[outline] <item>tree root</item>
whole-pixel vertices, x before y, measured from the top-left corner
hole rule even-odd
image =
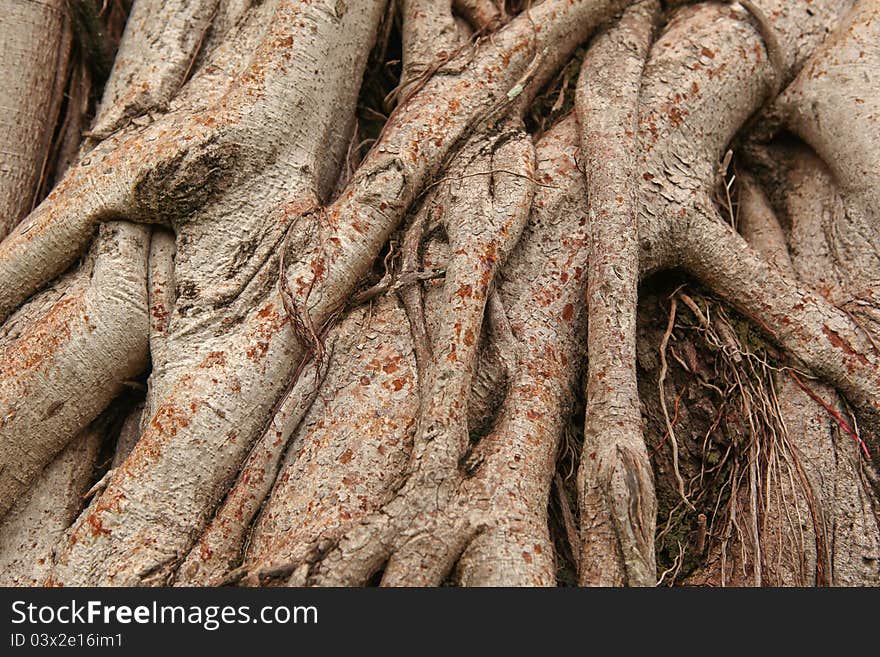
[[[875,0],[858,0],[833,35],[822,44],[784,94],[780,102],[787,126],[812,147],[828,165],[840,188],[850,223],[858,226],[864,237],[875,244],[880,243],[880,234],[877,227],[877,209],[880,205],[880,173],[877,166],[877,154],[880,149],[880,97],[865,93],[865,89],[875,89],[880,83],[880,30],[878,26],[878,6]],[[860,135],[858,140],[846,139],[843,135]]]
[[[530,15],[516,17],[488,41],[478,44],[473,53],[459,55],[466,67],[455,76],[433,76],[422,89],[393,113],[379,138],[340,198],[327,209],[313,247],[289,268],[288,277],[299,307],[304,305],[306,297],[316,325],[343,303],[347,294],[363,276],[385,242],[431,178],[467,138],[491,122],[502,118],[515,100],[528,97],[526,86],[534,86],[552,76],[558,58],[565,59],[594,26],[621,5],[617,1],[564,3],[553,0],[532,9]],[[436,98],[454,98],[451,104],[436,103]],[[534,31],[535,21],[545,26],[539,34]]]
[[[280,111],[286,121],[271,121],[277,131],[261,132],[257,140],[282,143],[289,152],[278,153],[277,165],[263,155],[254,172],[237,171],[230,196],[205,188],[211,201],[181,209],[195,214],[174,223],[178,246],[175,259],[176,301],[165,341],[167,364],[154,372],[150,383],[161,393],[140,440],[125,463],[115,471],[105,491],[81,517],[59,555],[52,582],[165,582],[185,554],[229,485],[287,385],[303,352],[286,325],[288,320],[274,289],[279,261],[275,252],[292,220],[317,204],[313,190],[328,187],[328,175],[333,169],[332,155],[345,143],[342,135],[327,128],[353,109],[357,86],[383,2],[359,3],[339,19],[297,2],[279,2],[273,24],[244,71],[230,84],[223,104],[200,115],[203,119],[218,118],[220,127],[234,124],[236,106],[252,108],[248,118],[261,123],[260,114],[309,97],[309,119],[303,139],[285,136],[284,131],[304,129],[295,112]],[[346,66],[329,67],[314,84],[328,83],[323,95],[303,86],[287,94],[298,59],[336,47],[340,42],[361,44],[357,57],[346,58]],[[279,36],[301,36],[301,48],[295,52],[272,45]],[[241,221],[232,232],[227,227],[237,222],[223,207],[230,202]],[[193,171],[187,161],[180,169],[184,179]],[[180,145],[179,134],[169,133],[172,144]],[[237,162],[223,159],[219,170]],[[217,133],[210,120],[204,131]],[[97,151],[118,137],[114,137],[96,146]],[[156,487],[173,493],[155,495]],[[272,63],[281,56],[286,66]],[[291,194],[296,201],[281,205]],[[165,187],[167,199],[176,195]]]
[[[93,139],[104,139],[133,119],[152,111],[164,109],[180,89],[190,72],[218,8],[219,0],[197,0],[193,2],[169,3],[158,0],[139,0],[133,6],[126,25],[127,35],[114,61],[114,70],[105,88],[102,103],[106,107],[87,135]]]
[[[864,333],[847,314],[831,305],[822,298],[799,287],[791,277],[772,267],[750,249],[738,235],[710,215],[702,224],[702,229],[682,237],[685,268],[706,283],[749,317],[756,319],[769,336],[814,373],[835,386],[876,427],[880,421],[880,356]],[[875,433],[873,449],[877,446]]]
[[[401,0],[403,64],[400,82],[394,93],[405,100],[427,80],[442,64],[450,60],[468,40],[467,36],[463,37],[452,14],[451,0],[438,2],[431,0]]]
[[[0,85],[4,90],[5,101],[0,109],[0,139],[5,145],[0,158],[0,241],[32,210],[48,161],[52,135],[62,103],[71,47],[71,28],[64,0],[50,0],[42,3],[17,3],[6,8],[1,30],[6,59],[0,78]]]
[[[631,6],[616,25],[594,41],[582,65],[575,102],[581,129],[581,149],[589,199],[591,245],[588,272],[587,306],[589,310],[588,350],[590,354],[586,395],[586,417],[578,483],[582,524],[580,583],[599,585],[622,584],[652,586],[657,582],[653,540],[656,512],[653,477],[642,435],[636,374],[636,310],[639,273],[639,250],[635,203],[635,159],[638,119],[638,90],[660,5],[652,1]]]
[[[234,74],[220,80],[210,65],[164,113],[146,116],[97,144],[68,174],[22,225],[0,244],[0,317],[6,317],[16,306],[71,264],[88,244],[98,223],[114,218],[173,224],[176,233],[185,235],[190,247],[178,253],[179,283],[187,290],[205,285],[199,275],[219,276],[215,304],[239,293],[271,251],[281,223],[273,212],[292,198],[294,205],[311,202],[315,191],[327,193],[344,152],[342,133],[327,134],[339,120],[340,109],[354,105],[358,80],[380,12],[381,0],[362,3],[345,13],[341,22],[298,0],[279,0],[269,32],[263,35],[246,67],[240,61],[228,62]],[[310,60],[340,43],[364,43],[359,58],[323,70],[320,81],[310,74],[311,86],[303,85],[297,73],[304,65],[314,70]],[[215,203],[221,197],[236,208],[241,223],[234,237],[218,227]],[[290,107],[315,105],[319,110],[310,114],[311,133],[294,135],[303,127]],[[241,243],[267,232],[273,235],[254,248],[252,259]],[[256,212],[250,194],[260,181],[265,205]],[[276,41],[295,37],[303,43],[294,52],[276,46]],[[213,63],[220,66],[230,53],[219,50]],[[161,15],[150,14],[155,29],[161,30]],[[208,83],[211,93],[195,93]],[[284,190],[279,179],[294,183]],[[101,112],[111,114],[115,104]],[[232,218],[221,211],[223,222]]]
[[[741,549],[722,552],[722,544],[713,540],[706,567],[690,583],[712,581],[736,585],[843,585],[876,581],[878,575],[863,557],[877,551],[878,523],[871,508],[866,507],[858,451],[813,397],[836,398],[834,391],[817,383],[803,384],[795,374],[777,373],[770,401],[778,418],[777,430],[752,436],[749,456],[749,486],[743,491],[734,483],[730,504],[740,508],[736,515],[751,519],[751,529],[740,534]],[[741,195],[740,218],[744,236],[768,259],[790,274],[796,269],[787,252],[784,234],[762,191],[751,177],[740,175]],[[801,269],[820,272],[827,264],[818,251],[797,256]],[[811,214],[812,222],[822,222],[822,214]]]
[[[369,309],[353,308],[330,332],[328,339],[336,341],[337,363],[312,414],[303,422],[302,436],[295,439],[300,447],[288,457],[261,517],[255,525],[245,565],[229,574],[224,581],[256,581],[283,570],[286,563],[304,558],[303,547],[311,546],[318,536],[338,535],[385,502],[405,477],[420,399],[427,399],[426,381],[431,359],[431,344],[420,297],[417,303],[425,342],[421,342],[388,296],[378,298]],[[479,380],[473,380],[467,406],[468,426],[482,430],[494,415],[497,397],[512,372],[507,324],[497,316],[494,292],[488,301],[489,344],[481,349],[478,366]],[[435,206],[448,207],[445,186],[436,186],[420,207],[404,237],[399,277],[422,268],[420,242],[425,234],[423,225]],[[432,332],[436,335],[442,316],[434,306],[442,305],[442,288],[428,282]],[[429,256],[424,268],[447,263],[448,252]],[[400,296],[422,295],[418,283],[400,290]],[[427,356],[417,365],[420,343]]]
[[[452,4],[454,10],[466,18],[476,31],[484,32],[498,26],[504,20],[503,3],[500,9],[493,0],[453,0]]]
[[[80,277],[77,285],[51,307],[46,314],[13,345],[4,351],[0,360],[0,465],[0,516],[11,507],[15,499],[30,486],[44,466],[64,447],[71,437],[84,429],[122,389],[124,382],[140,374],[147,362],[147,303],[146,276],[149,229],[121,222],[106,224],[96,243],[92,258],[94,263],[90,278]]]
[[[233,568],[239,565],[246,542],[246,535],[277,477],[283,456],[288,449],[297,449],[296,445],[289,447],[291,437],[308,411],[317,394],[332,358],[332,353],[324,362],[309,368],[297,378],[293,387],[285,394],[267,430],[254,446],[235,482],[208,526],[179,568],[175,582],[179,586],[210,586],[219,584]],[[313,376],[309,369],[316,369]]]
[[[350,309],[330,331],[327,339],[334,342],[334,358],[317,398],[293,438],[263,510],[253,524],[241,568],[226,575],[225,581],[235,581],[255,572],[266,572],[301,557],[303,546],[311,546],[316,537],[340,532],[386,501],[401,481],[410,452],[418,406],[418,380],[405,313],[396,305],[394,295],[387,295],[368,305]]]
[[[306,576],[307,563],[323,553],[340,550],[363,535],[373,549],[358,550],[357,574],[346,569],[329,576],[365,581],[384,566],[384,583],[431,583],[445,577],[461,553],[459,572],[471,581],[490,583],[491,578],[520,583],[552,583],[553,577],[552,547],[546,534],[546,505],[559,431],[560,413],[551,410],[558,404],[563,405],[570,392],[576,362],[577,332],[568,324],[578,322],[573,302],[586,271],[582,265],[560,290],[557,276],[565,267],[585,257],[585,238],[576,236],[586,228],[577,211],[569,213],[570,223],[550,220],[572,197],[583,202],[583,196],[570,191],[578,188],[578,173],[571,158],[562,148],[565,138],[548,139],[546,176],[566,171],[570,181],[568,187],[540,193],[535,203],[547,212],[533,219],[526,252],[510,257],[512,297],[496,303],[514,307],[513,316],[530,328],[517,337],[517,325],[512,320],[510,325],[521,355],[537,335],[548,338],[547,350],[527,364],[520,362],[493,427],[460,464],[460,439],[449,433],[453,479],[465,478],[457,487],[426,476],[427,467],[410,474],[393,497],[370,516],[359,510],[360,523],[347,530],[340,526],[311,543],[310,554],[278,551],[278,522],[274,523],[275,544],[261,551],[268,558],[286,554],[289,561],[253,563],[245,580],[253,583]],[[495,300],[488,303],[494,335],[506,334]],[[549,257],[543,275],[531,282],[524,274]],[[500,550],[513,569],[504,569],[488,558]],[[298,531],[284,537],[288,544],[303,547],[303,534]],[[394,513],[409,514],[427,504],[427,508],[406,524],[402,516],[392,521]],[[563,134],[571,145],[575,137],[570,120]],[[291,527],[301,526],[302,521],[290,517],[284,524]],[[302,465],[315,461],[315,455],[303,455]],[[467,267],[447,266],[447,271],[470,271]],[[276,489],[271,499],[284,499],[286,495]],[[448,276],[444,288],[458,289]],[[531,493],[521,494],[512,490],[524,487]],[[362,465],[348,472],[364,473]],[[391,542],[402,546],[390,553]],[[452,495],[437,499],[445,489]],[[506,280],[501,290],[501,300],[505,297]],[[553,347],[561,339],[566,348]],[[464,357],[460,348],[456,350],[457,359]],[[327,472],[314,479],[325,481]],[[399,464],[395,472],[406,475]],[[453,218],[453,207],[444,206]],[[572,221],[581,227],[572,232]],[[437,449],[429,443],[423,450]],[[446,292],[439,298],[448,303]],[[395,470],[384,470],[392,478]],[[430,412],[429,403],[422,412]]]
[[[783,581],[859,581],[874,576],[853,564],[872,544],[835,554],[836,523],[870,533],[863,480],[873,473],[841,432],[878,449],[880,358],[873,336],[874,295],[850,286],[855,259],[871,260],[876,194],[861,181],[875,144],[868,126],[866,143],[841,156],[833,131],[834,100],[815,122],[804,108],[836,85],[856,93],[833,69],[826,48],[807,61],[846,0],[813,0],[808,7],[767,0],[744,8],[709,3],[672,9],[665,31],[650,45],[654,1],[639,3],[590,45],[576,99],[580,129],[572,116],[549,131],[536,150],[518,118],[595,27],[628,3],[546,0],[510,18],[491,1],[405,2],[407,11],[427,10],[437,21],[404,20],[404,97],[353,174],[338,180],[339,164],[352,153],[357,90],[386,2],[330,3],[278,0],[250,5],[205,0],[167,9],[145,0],[131,25],[144,24],[122,49],[93,138],[50,196],[0,246],[0,317],[13,316],[0,333],[0,432],[9,462],[0,471],[0,501],[19,494],[125,383],[121,370],[151,352],[153,366],[138,440],[134,413],[118,442],[116,466],[94,487],[92,502],[57,546],[48,584],[284,583],[309,584],[552,584],[557,580],[547,510],[557,450],[588,345],[593,356],[587,371],[585,437],[578,479],[581,535],[575,547],[581,583],[655,583],[654,528],[657,498],[643,439],[637,383],[636,303],[640,276],[682,267],[752,319],[802,372],[775,380],[776,354],[765,360],[743,344],[722,305],[707,309],[679,289],[663,343],[660,394],[668,440],[682,449],[678,496],[701,514],[696,543],[720,563],[722,583],[733,565],[755,584]],[[740,209],[743,233],[765,252],[751,251],[713,206],[720,168],[728,171],[742,126],[806,63],[806,70],[781,100],[779,115],[823,157],[840,157],[827,181],[841,180],[831,227],[771,223],[766,201],[746,179]],[[675,387],[679,364],[695,378],[695,387],[738,402],[739,436],[712,476],[728,476],[726,528],[706,508],[692,438],[676,424],[693,409]],[[783,246],[824,232],[834,281],[825,291],[802,288]],[[161,72],[124,55],[168,17],[196,10],[200,23],[174,44],[156,43],[168,55]],[[859,48],[874,58],[871,2],[862,0],[829,48],[855,67]],[[86,301],[92,285],[121,285],[138,289],[100,299],[136,307],[105,345]],[[689,312],[731,379],[722,391],[676,339]],[[124,276],[98,276],[121,250],[106,249],[112,232],[140,236]],[[807,459],[838,468],[852,477],[836,492],[814,477]],[[820,439],[836,431],[833,450],[815,451],[787,435],[787,422]],[[114,361],[76,360],[80,332]],[[98,230],[100,255],[61,279]],[[133,99],[120,91],[128,74],[148,83]],[[677,535],[679,557],[663,578],[677,579],[688,549]],[[826,502],[838,492],[855,511],[839,512]],[[847,402],[811,381],[813,374],[836,386]],[[803,563],[780,563],[787,540]],[[446,56],[435,62],[429,51],[447,35]],[[388,243],[384,276],[376,259]],[[668,521],[659,536],[675,545]],[[736,196],[725,196],[733,219]]]
[[[83,496],[90,483],[103,437],[100,427],[92,425],[71,441],[39,475],[29,490],[20,496],[0,524],[0,583],[4,586],[40,586],[50,571],[56,544],[83,508]]]
[[[388,542],[400,532],[406,537],[385,571],[390,582],[409,572],[412,559],[422,559],[421,546],[425,540],[435,548],[446,544],[443,533],[447,531],[450,549],[437,564],[414,571],[425,573],[426,582],[444,574],[464,542],[453,540],[467,523],[462,519],[449,525],[450,516],[442,512],[453,495],[458,469],[468,447],[467,407],[462,403],[470,389],[478,351],[480,329],[491,285],[496,273],[517,241],[528,216],[534,188],[527,182],[533,178],[533,148],[527,135],[502,133],[487,140],[476,139],[464,148],[450,168],[450,181],[446,183],[450,202],[441,215],[451,244],[442,296],[443,318],[434,341],[433,357],[426,373],[428,397],[422,401],[414,443],[412,471],[397,496],[340,541],[338,549],[351,571],[342,575],[343,579],[367,580],[388,557]],[[357,547],[355,560],[350,562],[346,542],[351,541]],[[489,172],[479,177],[469,177],[471,172]],[[516,175],[494,172],[513,171]],[[360,546],[368,541],[370,548]],[[470,536],[464,531],[464,541]]]
[[[162,376],[169,359],[167,348],[169,325],[174,309],[176,291],[174,266],[175,245],[173,235],[158,227],[153,230],[150,246],[148,269],[149,325],[149,336],[150,356],[153,373],[145,409],[146,419],[151,418],[157,400],[164,396],[157,384],[165,378]]]

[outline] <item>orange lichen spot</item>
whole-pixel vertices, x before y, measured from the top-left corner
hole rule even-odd
[[[267,352],[269,347],[269,343],[265,341],[260,341],[255,345],[250,346],[246,351],[247,357],[251,360],[258,360],[264,356]]]
[[[854,357],[863,365],[868,365],[869,362],[867,358],[856,350],[834,330],[827,326],[823,326],[823,333],[826,335],[833,346],[841,350],[848,355]]]
[[[326,265],[323,258],[315,259],[311,264],[311,270],[314,275],[316,279],[320,279],[326,271]]]
[[[190,418],[188,414],[179,410],[174,404],[167,404],[160,407],[151,421],[151,426],[162,434],[172,437],[177,435],[178,430],[188,427],[190,423]]]
[[[562,313],[562,317],[564,321],[569,321],[573,318],[574,306],[570,303],[566,305]]]
[[[160,328],[164,328],[167,324],[168,313],[165,305],[161,303],[158,303],[151,306],[151,313]],[[84,319],[88,323],[89,319],[87,315]]]
[[[112,532],[104,527],[100,516],[96,513],[88,514],[87,521],[91,529],[92,536],[108,535]]]
[[[216,365],[226,365],[226,356],[224,351],[213,351],[208,353],[203,362],[201,363],[200,368],[210,368]]]
[[[683,122],[684,117],[689,113],[682,110],[677,107],[673,106],[668,111],[668,115],[670,120],[670,124],[674,127],[679,127]]]

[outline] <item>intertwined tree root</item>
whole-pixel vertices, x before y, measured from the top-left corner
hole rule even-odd
[[[66,585],[364,585],[555,585],[561,542],[573,556],[580,584],[651,585],[670,578],[710,584],[875,584],[880,582],[877,464],[880,423],[880,353],[876,346],[877,213],[880,208],[880,4],[875,0],[712,2],[673,8],[652,0],[549,0],[525,6],[481,0],[400,3],[273,0],[254,4],[209,0],[180,3],[137,0],[96,117],[74,161],[46,198],[19,224],[41,145],[0,195],[20,204],[3,215],[12,232],[0,243],[0,557],[6,582]],[[355,110],[377,51],[381,66],[397,20],[402,54],[400,85],[384,102],[396,105],[365,152]],[[551,531],[548,512],[562,438],[576,399],[585,400],[574,501],[557,491],[578,515],[564,538]],[[706,288],[711,303],[680,288],[665,296],[660,335],[644,336],[639,283],[674,269]],[[574,110],[543,134],[530,134],[529,116],[548,89]],[[674,522],[697,522],[688,545],[664,574]],[[580,73],[572,95],[558,74],[582,43]],[[736,330],[733,312],[762,335],[761,359]],[[730,436],[723,459],[709,465],[720,432]],[[28,85],[52,98],[56,77]],[[123,394],[149,370],[146,392]],[[698,382],[681,407],[684,379]],[[718,416],[703,427],[698,408]]]

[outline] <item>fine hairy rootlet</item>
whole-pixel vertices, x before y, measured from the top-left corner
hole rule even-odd
[[[879,585],[880,576],[880,0],[179,0],[3,0],[0,20],[0,410],[0,585]]]

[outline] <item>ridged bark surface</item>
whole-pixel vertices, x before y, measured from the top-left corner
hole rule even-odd
[[[0,561],[3,583],[22,585],[657,585],[865,585],[878,583],[880,422],[880,253],[876,222],[880,208],[880,3],[876,0],[770,0],[663,4],[652,0],[360,0],[134,0],[111,65],[124,4],[7,1],[0,24],[0,44],[11,60],[0,73],[0,322]]]

